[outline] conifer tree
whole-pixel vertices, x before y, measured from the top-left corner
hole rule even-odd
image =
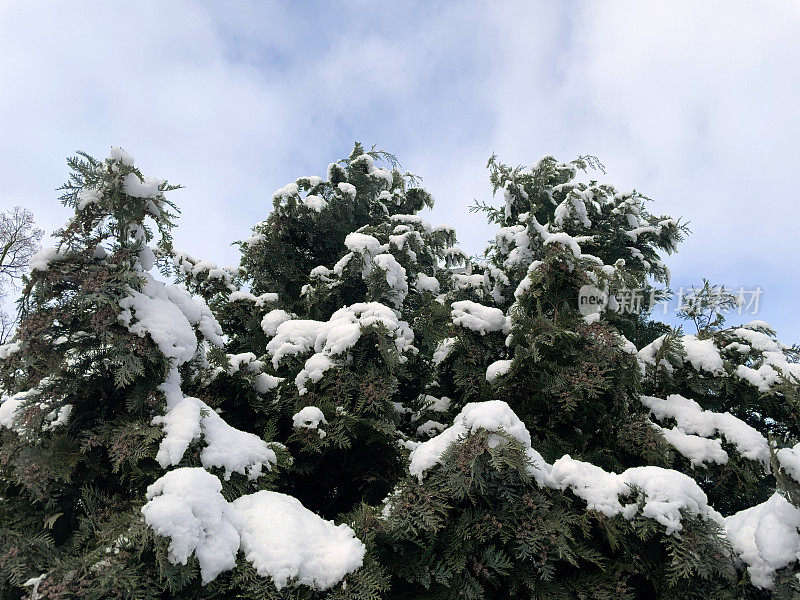
[[[747,577],[757,588],[776,590],[775,597],[786,598],[800,596],[799,567],[794,561],[791,542],[800,522],[797,460],[800,437],[797,408],[800,391],[800,349],[779,342],[773,329],[761,320],[725,328],[724,312],[740,305],[742,299],[723,287],[704,281],[703,286],[687,292],[680,315],[694,326],[696,332],[684,335],[682,328],[668,331],[637,352],[644,376],[642,402],[649,408],[654,425],[675,448],[676,468],[691,475],[701,486],[715,506],[728,517],[729,538],[748,566]]]
[[[644,422],[645,411],[638,401],[638,365],[619,335],[636,316],[626,312],[599,323],[580,314],[577,298],[583,285],[613,291],[619,287],[644,288],[649,276],[664,282],[668,273],[657,252],[674,249],[684,229],[673,219],[649,215],[638,193],[621,194],[609,185],[578,181],[577,173],[596,164],[596,159],[580,158],[566,165],[546,156],[529,170],[508,168],[493,157],[489,162],[491,181],[496,190],[503,190],[504,206],[499,209],[479,205],[500,228],[484,259],[469,276],[456,276],[453,310],[454,337],[449,357],[440,364],[448,397],[459,396],[467,400],[488,395],[507,401],[555,456],[575,451],[606,469],[632,466],[644,459],[651,464],[665,464],[658,447],[658,438]]]
[[[430,589],[430,597],[490,597],[528,593],[535,597],[761,597],[773,589],[777,598],[797,597],[798,532],[796,451],[792,405],[800,382],[795,350],[777,342],[766,324],[758,322],[714,333],[721,321],[708,314],[709,295],[726,304],[706,288],[686,313],[704,326],[697,336],[685,336],[648,320],[652,302],[667,293],[652,286],[669,280],[658,251],[672,252],[685,229],[675,220],[648,214],[638,193],[619,194],[610,186],[579,182],[575,175],[594,161],[582,158],[565,165],[547,157],[528,170],[507,168],[493,157],[489,164],[493,186],[504,191],[504,207],[480,206],[501,227],[482,261],[468,275],[456,275],[450,298],[452,329],[431,360],[437,366],[435,384],[447,397],[453,421],[434,425],[444,431],[412,449],[410,475],[383,507],[385,541],[396,580]],[[564,512],[556,534],[535,547],[545,568],[534,577],[530,571],[531,548],[508,544],[507,534],[526,530],[515,514],[521,499],[533,496],[510,484],[511,474],[526,471],[535,484],[530,487]],[[607,300],[600,311],[581,313],[578,301],[584,285],[603,292]],[[503,454],[521,442],[527,461],[513,463]],[[626,292],[640,293],[643,301],[632,306],[619,305]],[[571,511],[590,519],[569,530]],[[591,556],[603,556],[604,570],[593,572]],[[679,394],[693,392],[703,406]],[[572,541],[587,554],[567,551]],[[586,500],[586,515],[576,499]]]
[[[585,158],[566,165],[547,157],[528,170],[506,168],[494,158],[489,163],[493,185],[504,192],[505,207],[480,206],[500,228],[484,259],[463,275],[456,274],[445,304],[451,307],[451,330],[431,358],[436,376],[430,389],[447,399],[445,412],[427,428],[436,437],[419,440],[411,453],[411,474],[382,508],[388,527],[384,534],[398,581],[430,588],[430,597],[491,597],[524,594],[534,597],[642,597],[649,595],[700,597],[732,594],[733,562],[720,539],[719,515],[705,502],[699,487],[686,476],[663,468],[671,464],[667,444],[647,422],[647,409],[639,401],[639,369],[632,344],[598,314],[585,316],[578,311],[578,292],[583,285],[616,288],[667,277],[656,251],[674,249],[682,230],[675,220],[648,215],[638,194],[619,194],[609,186],[575,181],[576,172],[592,164]],[[685,542],[702,551],[697,562],[682,556],[674,534],[679,527]],[[653,496],[667,495],[674,503],[672,516],[653,510]],[[410,514],[431,524],[409,528]],[[536,513],[538,528],[525,524]],[[620,505],[615,489],[629,498]]]
[[[417,214],[434,200],[391,155],[356,145],[350,156],[331,165],[325,177],[302,177],[275,192],[271,214],[241,243],[241,265],[225,268],[172,249],[170,235],[176,210],[166,196],[174,187],[143,176],[119,148],[104,162],[83,155],[69,163],[74,173],[63,198],[76,214],[58,235],[59,245],[35,257],[21,303],[22,323],[13,342],[0,348],[3,399],[0,403],[0,597],[291,598],[779,598],[800,598],[800,349],[788,346],[762,321],[727,327],[722,314],[740,301],[728,291],[706,282],[685,299],[682,313],[692,333],[653,320],[654,303],[669,296],[669,272],[663,261],[688,231],[680,221],[649,212],[646,197],[591,180],[589,172],[603,168],[592,156],[563,164],[548,156],[529,168],[510,168],[492,156],[488,176],[504,202],[475,205],[498,230],[480,260],[467,260],[450,227],[434,227]],[[156,264],[178,284],[164,283],[150,271]]]
[[[295,588],[306,598],[328,589],[333,596],[373,597],[381,585],[380,569],[351,576],[349,593],[343,580],[363,564],[365,548],[348,527],[323,520],[293,498],[270,491],[277,467],[288,460],[284,447],[234,427],[217,413],[213,394],[193,398],[182,391],[208,370],[207,349],[224,345],[221,328],[203,299],[191,296],[184,287],[162,283],[150,273],[157,260],[172,255],[170,232],[176,207],[165,195],[176,187],[142,175],[128,154],[116,147],[104,162],[83,154],[69,161],[72,173],[61,200],[76,213],[56,235],[59,244],[36,255],[20,302],[22,322],[13,342],[1,348],[3,387],[12,394],[0,403],[0,483],[2,596],[46,598],[154,598],[287,597]],[[327,562],[314,553],[336,557]]]
[[[253,333],[253,318],[242,329],[242,338],[255,342],[250,346],[234,346],[238,350],[248,350],[274,386],[274,402],[253,409],[269,418],[276,429],[275,438],[287,444],[294,458],[280,485],[324,516],[334,517],[357,507],[362,500],[376,505],[404,473],[403,434],[409,415],[420,402],[427,364],[421,357],[432,352],[448,311],[436,299],[451,277],[445,266],[464,261],[451,228],[432,226],[415,213],[434,202],[412,174],[402,174],[393,156],[356,145],[349,157],[329,165],[327,178],[302,177],[275,192],[273,210],[267,220],[254,226],[254,235],[242,243],[242,281],[251,291],[222,292],[213,304],[223,313],[246,297],[253,312],[264,315]],[[320,246],[313,237],[324,233],[329,238]],[[283,273],[284,280],[275,286],[275,273]],[[285,275],[288,263],[296,275]]]

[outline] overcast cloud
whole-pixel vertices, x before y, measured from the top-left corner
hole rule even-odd
[[[111,144],[125,146],[145,172],[187,186],[174,195],[183,212],[175,240],[182,250],[225,264],[238,262],[230,242],[247,236],[251,225],[267,216],[273,190],[301,175],[323,174],[328,163],[348,153],[354,139],[395,152],[405,167],[420,174],[438,202],[429,220],[456,226],[462,247],[476,254],[493,232],[466,209],[473,199],[491,199],[484,163],[493,151],[507,162],[529,164],[547,153],[567,161],[579,154],[596,154],[607,167],[603,179],[623,189],[635,188],[654,199],[653,211],[689,219],[693,235],[669,261],[675,286],[699,282],[702,276],[733,286],[762,286],[761,317],[773,324],[786,342],[800,342],[800,234],[800,204],[795,197],[800,159],[800,3],[791,0],[759,2],[538,2],[456,3],[407,2],[388,9],[387,3],[241,2],[45,2],[0,0],[0,210],[18,204],[32,208],[42,226],[51,231],[67,218],[53,190],[66,179],[65,158],[79,148],[103,157]]]

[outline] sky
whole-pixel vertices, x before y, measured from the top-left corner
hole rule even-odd
[[[795,192],[800,161],[800,3],[796,0],[674,2],[286,2],[116,1],[0,0],[0,211],[18,204],[32,209],[42,227],[51,232],[69,217],[54,190],[68,178],[65,159],[79,149],[104,158],[112,145],[126,148],[144,173],[186,186],[172,196],[183,212],[175,236],[178,249],[221,264],[237,264],[239,252],[230,243],[248,236],[251,225],[267,217],[273,191],[302,175],[324,175],[328,163],[348,155],[355,140],[395,153],[404,168],[419,174],[437,202],[427,220],[456,227],[461,247],[477,255],[494,233],[481,216],[467,212],[474,200],[492,201],[485,161],[494,152],[506,163],[530,165],[546,154],[565,161],[588,153],[600,158],[607,172],[596,177],[623,190],[635,189],[653,199],[650,212],[684,218],[693,232],[668,260],[674,289],[699,284],[703,277],[735,289],[760,290],[757,315],[730,316],[731,323],[759,318],[772,324],[786,343],[800,342],[800,205]]]

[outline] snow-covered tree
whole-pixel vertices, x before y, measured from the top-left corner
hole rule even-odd
[[[165,195],[176,187],[142,175],[127,152],[113,147],[110,158],[102,162],[83,154],[69,162],[72,173],[61,200],[76,212],[64,228],[56,232],[57,245],[34,255],[21,302],[22,320],[14,340],[1,348],[3,387],[11,394],[0,403],[0,518],[0,559],[3,597],[20,598],[27,591],[35,598],[147,598],[280,597],[296,587],[307,596],[336,587],[343,594],[345,578],[364,563],[365,547],[349,527],[325,521],[295,499],[271,490],[279,463],[288,461],[284,446],[231,426],[218,412],[215,396],[191,397],[182,390],[208,371],[208,350],[225,344],[221,328],[203,299],[190,294],[185,287],[162,282],[150,271],[172,253],[170,234],[176,207]],[[362,586],[358,574],[351,580],[354,597],[373,597],[381,578],[366,571]]]
[[[356,508],[360,502],[379,503],[404,474],[404,433],[410,414],[423,400],[422,390],[429,371],[425,357],[432,353],[447,319],[447,309],[437,300],[452,276],[446,266],[464,261],[451,228],[432,226],[416,213],[434,202],[412,174],[403,174],[390,154],[365,150],[358,143],[349,157],[330,165],[325,179],[316,176],[302,177],[274,192],[274,208],[267,220],[254,226],[254,235],[241,243],[243,252],[238,282],[250,288],[221,291],[211,303],[222,313],[234,314],[238,306],[261,318],[240,318],[236,339],[230,345],[262,379],[269,403],[252,402],[255,420],[267,414],[275,428],[275,438],[287,445],[294,457],[279,485],[325,516],[333,517]]]
[[[705,284],[689,293],[681,315],[696,326],[693,334],[673,329],[639,350],[638,357],[643,374],[643,403],[648,407],[654,426],[675,449],[676,467],[691,475],[703,488],[713,505],[724,513],[730,544],[747,569],[747,578],[759,589],[776,591],[775,597],[787,598],[800,596],[800,566],[797,562],[800,537],[796,529],[800,523],[800,421],[800,348],[779,342],[773,329],[762,320],[724,328],[724,310],[738,304],[736,296],[722,287]]]
[[[663,261],[687,231],[678,220],[650,213],[644,196],[590,180],[588,172],[603,167],[591,156],[563,164],[548,156],[529,168],[511,168],[492,157],[489,176],[503,203],[476,205],[497,229],[481,260],[470,260],[458,249],[452,228],[432,226],[418,213],[434,200],[391,155],[357,145],[348,157],[330,165],[324,177],[302,177],[274,192],[272,212],[241,243],[241,265],[227,268],[174,250],[169,235],[176,210],[166,196],[174,187],[143,176],[121,149],[103,162],[84,156],[71,162],[74,173],[63,198],[76,214],[58,235],[58,246],[35,256],[21,302],[22,322],[13,342],[0,348],[3,399],[0,405],[0,565],[4,598],[37,597],[316,598],[800,598],[800,366],[797,348],[784,345],[765,322],[726,326],[721,314],[738,302],[728,291],[705,282],[682,306],[691,334],[658,322],[650,316],[654,303],[668,295],[669,272]]]
[[[587,158],[563,165],[548,156],[529,170],[507,168],[493,158],[490,162],[492,183],[504,192],[504,207],[480,206],[500,228],[485,255],[468,273],[456,274],[445,302],[450,308],[450,329],[430,359],[436,371],[427,392],[438,411],[419,431],[435,437],[412,444],[409,475],[382,508],[394,576],[406,585],[430,587],[432,597],[485,597],[525,595],[536,597],[634,597],[672,592],[678,597],[721,596],[734,574],[733,561],[721,539],[722,517],[709,505],[700,487],[684,474],[667,469],[671,462],[668,444],[647,421],[647,408],[640,403],[640,371],[634,347],[606,317],[580,313],[578,299],[582,285],[614,290],[668,277],[657,251],[674,249],[682,228],[672,219],[650,216],[637,193],[619,194],[610,186],[576,181],[577,172],[591,165]],[[638,319],[614,314],[614,320],[635,328]],[[680,548],[687,543],[697,552],[689,557]]]
[[[434,597],[486,597],[528,594],[537,597],[760,597],[774,590],[776,597],[789,598],[798,594],[797,450],[793,407],[800,387],[796,350],[780,344],[765,324],[759,322],[713,333],[721,321],[711,314],[701,291],[687,310],[704,329],[689,337],[648,319],[653,300],[664,297],[669,274],[658,253],[673,251],[685,230],[675,219],[650,215],[640,196],[576,177],[593,162],[583,158],[565,165],[547,157],[528,170],[508,168],[493,158],[489,163],[493,185],[504,192],[504,207],[480,206],[500,228],[482,261],[463,274],[456,274],[446,302],[451,308],[451,329],[431,358],[436,371],[427,391],[440,416],[419,430],[435,437],[411,443],[409,475],[387,499],[377,520],[395,586],[412,596],[420,584]],[[582,313],[578,301],[584,285],[603,292],[608,301],[596,312]],[[726,366],[712,349],[711,336],[731,355]],[[706,289],[718,311],[731,301]],[[632,305],[630,290],[641,296]]]

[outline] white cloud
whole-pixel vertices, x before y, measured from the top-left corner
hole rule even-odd
[[[800,213],[785,191],[787,166],[800,158],[795,140],[800,132],[800,116],[792,99],[800,81],[800,62],[786,58],[800,55],[800,8],[796,3],[684,2],[665,4],[618,2],[591,5],[576,19],[570,77],[567,85],[572,101],[587,105],[592,123],[588,128],[591,139],[608,150],[608,161],[620,160],[627,168],[619,175],[633,177],[667,209],[685,214],[694,224],[695,235],[682,254],[694,265],[726,260],[734,264],[753,255],[754,245],[772,262],[787,258],[794,246],[791,235]]]
[[[510,162],[531,162],[537,153],[552,153],[567,159],[581,153],[596,153],[609,169],[606,180],[628,190],[634,187],[656,199],[652,210],[688,218],[693,234],[670,262],[678,284],[699,282],[702,276],[733,285],[763,285],[766,316],[792,339],[800,338],[795,306],[800,268],[796,230],[800,217],[800,206],[792,197],[794,165],[799,161],[800,114],[795,105],[800,79],[800,4],[786,1],[756,5],[749,2],[681,2],[661,4],[627,1],[583,4],[549,14],[518,4],[498,16],[497,27],[503,30],[496,51],[502,56],[492,74],[495,82],[493,145]]]
[[[276,2],[234,2],[219,6],[188,1],[94,2],[77,11],[71,2],[5,3],[0,14],[0,205],[31,205],[46,228],[60,225],[67,214],[56,209],[54,189],[67,177],[63,159],[79,147],[100,155],[112,144],[126,146],[146,172],[188,186],[175,195],[184,211],[175,240],[184,250],[223,262],[234,262],[238,255],[229,246],[269,211],[271,191],[302,174],[323,174],[328,162],[347,152],[355,138],[397,153],[404,166],[420,173],[438,201],[432,219],[456,225],[466,250],[478,251],[491,233],[480,216],[465,213],[473,198],[489,199],[485,162],[493,150],[509,163],[530,163],[547,153],[566,159],[585,153],[596,153],[610,170],[607,180],[624,188],[635,187],[656,199],[655,210],[689,217],[695,234],[671,264],[686,279],[709,275],[737,284],[799,279],[795,223],[800,222],[800,209],[792,196],[800,120],[795,104],[800,68],[800,7],[788,0],[755,6],[749,2],[652,4],[633,1],[560,5],[547,2],[416,4],[388,7],[367,3],[307,9]],[[777,324],[800,339],[800,327],[788,301],[775,309]]]

